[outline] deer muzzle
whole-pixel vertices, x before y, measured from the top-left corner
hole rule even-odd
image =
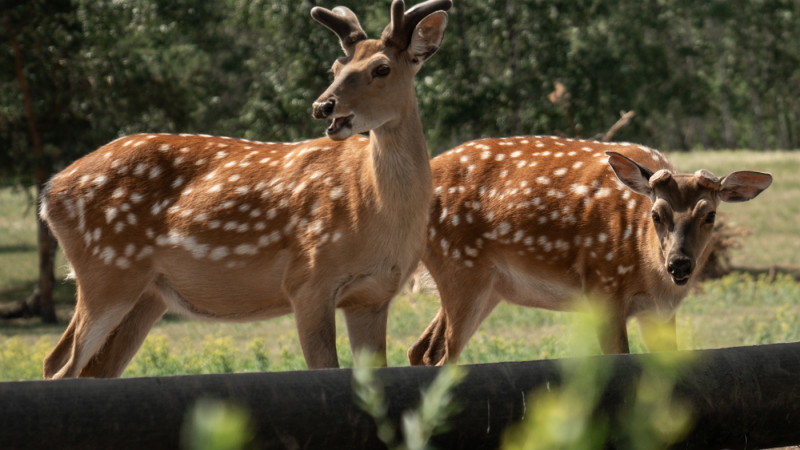
[[[668,271],[672,277],[674,283],[680,286],[684,285],[688,282],[693,270],[693,263],[688,257],[680,255],[675,255],[670,258],[667,268]]]
[[[336,102],[334,98],[330,98],[324,101],[317,101],[313,103],[313,117],[316,119],[327,119],[333,112],[335,108]]]

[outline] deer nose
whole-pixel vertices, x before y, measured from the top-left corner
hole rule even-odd
[[[323,102],[313,102],[313,117],[317,119],[325,119],[329,117],[333,112],[335,107],[335,99],[331,98]]]
[[[690,274],[692,270],[692,264],[690,259],[685,257],[678,256],[671,259],[668,266],[668,270],[674,279],[678,280],[682,280],[687,278]]]

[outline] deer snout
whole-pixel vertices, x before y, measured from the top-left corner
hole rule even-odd
[[[324,101],[318,101],[313,103],[313,117],[317,119],[327,119],[333,112],[335,108],[336,102],[334,98],[330,98]]]
[[[667,269],[676,284],[683,285],[687,283],[692,272],[693,266],[691,259],[684,256],[677,255],[670,258]]]

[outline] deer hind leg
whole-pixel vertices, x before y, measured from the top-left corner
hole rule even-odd
[[[437,314],[420,337],[409,349],[407,353],[408,358],[411,365],[434,365],[443,358],[445,346],[446,316],[442,307]]]
[[[501,296],[491,287],[487,287],[484,291],[480,292],[475,301],[473,309],[463,308],[456,308],[452,311],[447,311],[447,326],[445,334],[446,347],[444,356],[436,365],[442,365],[447,362],[451,362],[455,363],[469,340],[476,331],[485,318],[489,315],[501,300]]]
[[[126,273],[122,277],[117,274],[107,274],[102,278],[109,281],[89,290],[83,285],[79,275],[76,307],[74,315],[66,331],[52,352],[44,360],[44,375],[46,379],[77,377],[88,363],[105,344],[109,336],[133,307],[147,283],[145,278]]]
[[[151,292],[145,292],[142,296],[128,313],[109,337],[106,343],[102,348],[89,362],[80,373],[80,377],[112,378],[120,376],[142,344],[151,328],[163,315],[168,308],[158,295]]]
[[[462,267],[457,276],[443,276],[431,269],[431,273],[440,291],[442,307],[440,311],[420,338],[409,350],[410,355],[422,355],[422,363],[441,365],[448,362],[455,363],[463,348],[482,322],[500,301],[500,296],[494,290],[494,279],[491,271],[484,267],[471,270]]]
[[[67,362],[71,355],[73,344],[76,325],[79,321],[79,314],[77,310],[71,320],[66,330],[52,351],[45,358],[43,364],[43,375],[45,379],[51,379]],[[80,287],[78,287],[78,298],[80,298]]]

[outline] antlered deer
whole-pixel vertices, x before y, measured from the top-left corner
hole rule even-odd
[[[439,364],[455,361],[473,333],[503,297],[514,304],[558,310],[570,310],[572,298],[583,296],[605,302],[611,321],[599,338],[604,353],[628,353],[627,318],[638,317],[646,343],[653,350],[652,323],[661,320],[671,325],[671,337],[660,348],[674,348],[674,313],[707,258],[716,210],[720,201],[737,202],[750,200],[771,184],[771,175],[758,172],[735,172],[720,179],[704,169],[691,174],[676,173],[672,165],[656,150],[634,145],[533,136],[470,141],[433,159],[434,193],[424,263],[438,286],[442,302],[440,311],[408,353],[411,364]]]
[[[333,63],[333,82],[314,104],[314,118],[332,120],[326,138],[294,143],[270,143],[201,135],[140,134],[121,138],[78,160],[52,179],[42,199],[41,213],[60,242],[77,280],[77,303],[74,315],[59,343],[43,362],[45,378],[85,376],[119,377],[152,326],[168,308],[204,319],[239,321],[259,320],[294,312],[302,350],[309,368],[337,367],[334,308],[343,308],[352,350],[366,349],[385,356],[385,332],[389,302],[416,266],[423,248],[432,189],[429,161],[413,86],[413,76],[439,47],[446,25],[450,0],[430,0],[404,12],[403,0],[393,1],[390,22],[379,40],[368,40],[355,15],[348,8],[312,9],[311,16],[337,34],[346,56]]]

